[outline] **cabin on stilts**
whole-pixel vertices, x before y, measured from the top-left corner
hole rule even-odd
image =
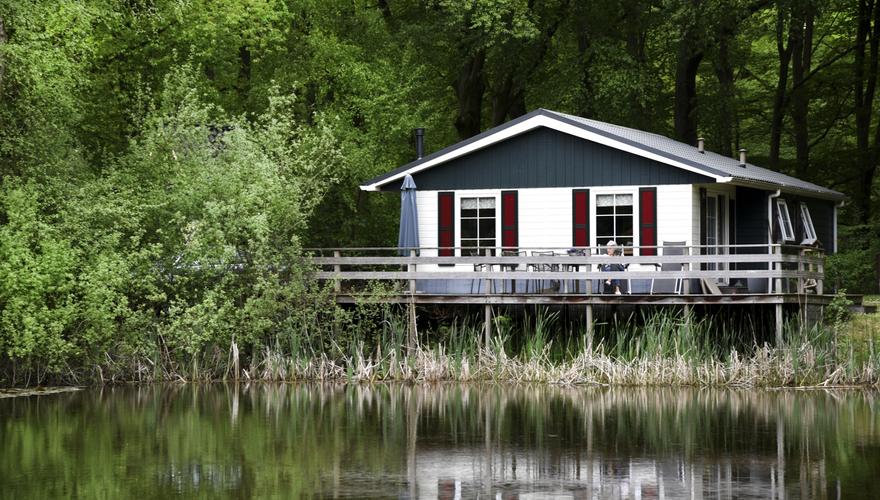
[[[763,304],[776,307],[777,336],[781,338],[783,307],[788,304],[823,306],[829,299],[824,281],[824,255],[836,252],[838,206],[845,199],[842,193],[748,163],[744,149],[736,159],[706,151],[702,139],[695,146],[655,134],[543,109],[538,110],[424,157],[421,153],[421,133],[417,134],[418,159],[362,184],[362,191],[405,193],[399,247],[382,249],[315,249],[320,278],[337,280],[339,302],[353,301],[360,292],[356,282],[367,280],[393,280],[407,284],[386,300],[417,304],[580,304],[586,307],[588,320],[595,304]]]

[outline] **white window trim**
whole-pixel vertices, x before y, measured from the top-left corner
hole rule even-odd
[[[813,222],[812,221],[811,214],[806,203],[802,202],[800,204],[800,214],[805,234],[805,239],[800,243],[803,245],[814,245],[818,240]]]
[[[779,225],[781,235],[783,240],[787,242],[796,240],[795,239],[794,231],[786,200],[779,198],[776,199],[777,213],[777,221]]]
[[[608,242],[599,242],[597,239],[597,208],[596,199],[597,195],[620,194],[631,194],[633,198],[633,246],[636,247],[640,246],[640,234],[638,222],[640,219],[640,207],[638,195],[639,191],[639,187],[655,187],[655,185],[645,186],[604,186],[600,188],[594,187],[589,187],[590,193],[590,241],[592,247],[602,247]]]
[[[497,255],[500,251],[500,240],[501,220],[500,213],[501,207],[500,190],[469,190],[465,191],[455,191],[455,215],[454,219],[455,229],[455,245],[457,249],[455,253],[456,256],[461,256],[462,249],[461,230],[461,200],[465,198],[485,198],[494,197],[496,205],[495,230],[495,251]]]

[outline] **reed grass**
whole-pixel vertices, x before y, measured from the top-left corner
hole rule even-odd
[[[176,380],[185,381],[227,380],[379,382],[383,381],[437,382],[442,381],[492,381],[500,383],[539,382],[562,385],[606,385],[649,386],[666,385],[743,387],[880,386],[880,315],[857,315],[844,325],[803,327],[794,320],[785,324],[785,342],[778,346],[757,342],[745,327],[711,317],[698,317],[671,310],[613,320],[588,333],[584,325],[565,323],[558,312],[540,308],[517,319],[501,315],[493,319],[493,337],[485,344],[482,320],[466,315],[419,332],[419,345],[406,348],[408,322],[404,312],[387,310],[376,316],[371,328],[354,330],[355,341],[339,344],[329,335],[306,332],[273,342],[246,354],[234,341],[227,349],[216,346],[184,361],[160,349],[146,357],[131,359],[110,357],[96,372],[95,382]]]

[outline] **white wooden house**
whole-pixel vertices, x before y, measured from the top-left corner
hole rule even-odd
[[[404,176],[412,175],[417,187],[419,241],[423,256],[455,256],[514,249],[561,249],[575,247],[600,247],[612,240],[627,248],[627,255],[658,255],[670,241],[701,247],[703,253],[730,253],[730,245],[757,245],[777,243],[816,244],[829,254],[836,250],[837,210],[844,194],[745,162],[713,153],[698,145],[685,144],[659,135],[542,109],[538,110],[365,182],[360,189],[398,193]],[[438,265],[430,270],[465,270],[473,265]],[[749,284],[750,291],[766,291],[766,280]]]

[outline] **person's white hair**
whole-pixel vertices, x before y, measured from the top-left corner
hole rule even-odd
[[[612,247],[616,247],[617,245],[616,241],[614,240],[609,240],[606,245],[607,246]]]

